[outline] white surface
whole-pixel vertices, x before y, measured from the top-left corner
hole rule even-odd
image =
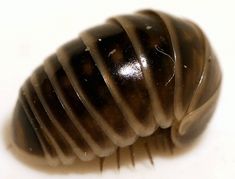
[[[234,118],[235,114],[234,104],[235,100],[235,30],[234,17],[235,19],[234,1],[199,0],[195,1],[181,0],[174,1],[170,0],[155,0],[151,1],[135,0],[119,0],[115,1],[93,0],[71,0],[41,1],[11,0],[5,1],[1,0],[0,3],[0,114],[0,179],[13,179],[17,178],[32,179],[45,179],[52,178],[56,179],[85,178],[129,178],[150,178],[169,179],[173,178],[188,179],[219,179],[226,178],[230,179],[235,178],[235,122]],[[17,160],[7,149],[6,143],[4,139],[4,133],[6,124],[9,120],[16,101],[19,88],[23,82],[38,65],[42,63],[43,59],[50,54],[59,46],[65,42],[77,36],[79,32],[97,24],[104,22],[107,18],[116,14],[131,13],[142,8],[151,8],[160,10],[188,18],[199,24],[208,36],[220,60],[223,71],[223,84],[222,93],[216,113],[201,141],[190,151],[186,153],[172,158],[160,156],[154,157],[155,167],[150,166],[147,161],[137,163],[135,170],[130,166],[122,166],[120,172],[114,170],[105,170],[102,175],[95,173],[80,174],[79,172],[73,171],[67,173],[55,172],[50,173],[43,171],[33,169]]]

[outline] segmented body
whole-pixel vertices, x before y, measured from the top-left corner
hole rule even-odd
[[[111,155],[119,147],[131,146],[140,137],[150,136],[160,128],[171,128],[171,139],[176,146],[182,146],[191,142],[203,131],[213,112],[218,95],[221,78],[221,74],[218,63],[205,36],[197,26],[189,21],[176,18],[160,12],[145,10],[135,14],[115,17],[110,19],[104,24],[83,32],[80,37],[75,39],[59,48],[57,52],[49,57],[26,81],[21,90],[14,116],[13,126],[14,130],[14,141],[18,147],[29,153],[46,158],[47,162],[51,165],[64,164],[71,164],[77,158],[86,161],[91,160],[95,157],[105,157]]]

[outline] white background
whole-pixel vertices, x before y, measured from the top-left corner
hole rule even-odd
[[[169,0],[156,0],[152,1],[134,0],[119,0],[115,1],[107,0],[60,0],[52,1],[32,0],[28,1],[24,0],[11,0],[5,1],[1,0],[0,3],[0,179],[14,179],[18,178],[31,179],[44,179],[51,178],[55,179],[72,178],[111,178],[151,178],[168,179],[172,178],[187,179],[230,179],[235,178],[235,87],[235,25],[234,21],[235,17],[235,5],[234,1],[222,0],[196,0],[198,1],[180,0],[175,1]],[[147,161],[138,162],[135,169],[128,165],[122,166],[119,172],[115,169],[104,170],[102,175],[98,172],[81,173],[75,169],[63,171],[53,170],[39,170],[26,165],[15,158],[7,147],[8,143],[7,136],[7,125],[11,119],[11,115],[17,98],[19,88],[35,67],[42,63],[44,58],[55,51],[61,44],[77,36],[80,31],[103,22],[109,17],[117,14],[130,13],[145,8],[151,8],[160,10],[180,16],[189,18],[198,24],[205,32],[208,36],[220,60],[223,72],[223,86],[218,108],[209,126],[198,144],[189,151],[183,154],[174,157],[154,156],[155,165],[151,166]]]

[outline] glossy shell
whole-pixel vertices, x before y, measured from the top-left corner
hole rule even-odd
[[[45,159],[49,165],[72,164],[76,158],[86,161],[91,160],[96,157],[105,157],[111,155],[119,147],[131,146],[140,137],[150,136],[160,128],[171,130],[171,139],[176,146],[184,146],[192,142],[205,128],[214,110],[218,96],[221,80],[221,72],[216,58],[205,36],[198,26],[187,20],[174,17],[164,13],[148,10],[144,10],[131,15],[124,15],[111,18],[104,24],[85,31],[77,38],[59,48],[57,52],[46,59],[44,63],[34,71],[21,88],[13,119],[13,141],[17,148],[33,157]]]

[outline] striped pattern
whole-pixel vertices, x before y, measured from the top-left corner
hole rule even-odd
[[[207,40],[202,32],[196,25],[189,21],[175,18],[161,12],[145,10],[132,15],[119,16],[109,19],[106,24],[88,30],[82,33],[80,37],[64,45],[46,60],[43,65],[37,68],[21,89],[19,100],[19,104],[35,132],[37,138],[41,145],[45,158],[50,165],[57,165],[61,163],[65,165],[72,164],[76,158],[86,161],[91,160],[96,157],[105,157],[111,155],[119,147],[131,146],[140,137],[150,136],[159,128],[172,128],[172,140],[177,145],[183,145],[188,143],[204,129],[213,112],[218,95],[221,78],[221,74],[218,63]],[[16,112],[14,119],[18,118],[20,112]]]

